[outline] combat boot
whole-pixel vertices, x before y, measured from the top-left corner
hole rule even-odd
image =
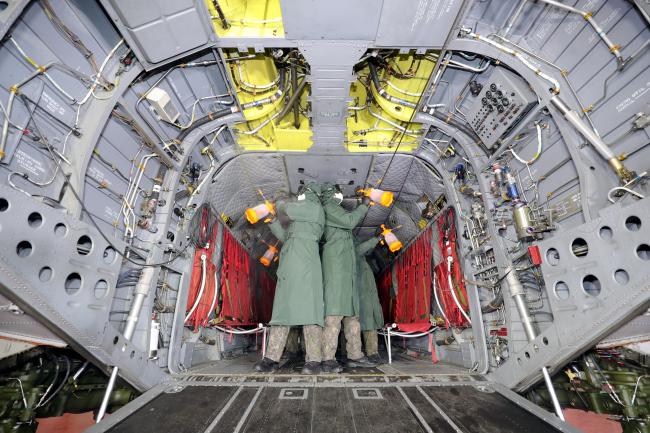
[[[322,362],[321,368],[323,373],[340,373],[343,369],[338,363],[336,360],[329,360]]]
[[[301,373],[303,374],[307,374],[312,375],[321,373],[321,363],[319,362],[315,362],[311,361],[313,362],[306,362],[303,367]]]
[[[275,371],[279,368],[279,363],[272,360],[268,358],[265,357],[255,365],[255,370],[258,372],[265,373],[269,373]]]
[[[378,365],[377,364],[368,359],[366,356],[364,356],[360,358],[355,360],[356,359],[348,359],[346,366],[350,368],[353,367],[368,368],[375,367]]]
[[[379,365],[383,363],[383,361],[378,353],[376,353],[367,357],[369,361],[376,364],[377,365]]]

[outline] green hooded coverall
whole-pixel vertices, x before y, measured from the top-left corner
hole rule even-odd
[[[280,360],[291,325],[304,325],[305,341],[307,361],[320,362],[321,329],[323,325],[324,313],[322,271],[319,250],[319,241],[322,236],[325,222],[324,212],[319,199],[320,185],[310,182],[304,191],[305,200],[278,205],[277,211],[286,213],[291,222],[286,231],[277,219],[270,224],[271,231],[283,244],[280,254],[277,275],[277,282],[270,325],[272,325],[266,357],[276,362]]]
[[[383,311],[379,300],[378,293],[373,271],[367,261],[366,256],[372,251],[379,241],[375,236],[367,241],[356,244],[357,263],[357,284],[359,296],[360,316],[360,320],[361,330],[363,334],[366,351],[366,355],[370,356],[378,354],[378,339],[376,330],[382,328],[384,324]]]
[[[362,221],[368,210],[368,206],[362,203],[354,210],[348,213],[333,197],[336,191],[334,185],[326,184],[323,188],[322,200],[326,218],[324,236],[325,242],[322,253],[322,264],[324,284],[325,316],[325,328],[323,332],[323,361],[334,360],[335,356],[342,318],[344,322],[347,344],[347,351],[349,359],[357,359],[362,357],[360,335],[360,330],[357,317],[359,313],[359,299],[356,287],[356,258],[352,230]]]

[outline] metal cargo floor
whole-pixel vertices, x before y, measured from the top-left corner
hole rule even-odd
[[[356,374],[305,376],[291,374],[267,375],[255,374],[229,375],[207,374],[187,375],[153,389],[110,416],[87,432],[136,433],[210,433],[296,432],[300,433],[335,432],[375,433],[388,432],[483,433],[545,433],[578,431],[560,423],[555,417],[502,386],[483,380],[480,376],[398,375],[370,373]]]

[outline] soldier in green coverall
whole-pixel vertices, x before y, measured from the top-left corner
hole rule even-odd
[[[378,341],[377,330],[384,326],[384,321],[382,308],[379,300],[378,293],[373,271],[367,261],[366,257],[380,241],[376,236],[364,242],[356,241],[357,267],[357,286],[359,295],[360,317],[360,322],[365,348],[366,355],[370,361],[378,364],[382,362],[378,352]]]
[[[311,181],[300,193],[295,202],[276,204],[277,211],[285,213],[291,221],[289,227],[285,230],[276,218],[270,225],[271,231],[283,244],[280,254],[277,275],[277,282],[272,314],[270,334],[265,357],[255,367],[258,372],[271,372],[277,369],[284,349],[289,331],[291,326],[302,325],[306,355],[306,362],[302,372],[306,374],[318,374],[321,370],[321,359],[322,329],[324,317],[323,286],[321,263],[319,252],[319,242],[324,231],[325,217],[320,200],[321,186]]]
[[[343,322],[347,342],[346,347],[349,367],[372,367],[377,365],[368,361],[361,350],[361,333],[359,321],[359,299],[356,287],[356,256],[352,231],[363,219],[369,208],[368,198],[353,211],[348,212],[341,205],[343,196],[338,187],[332,184],[324,184],[321,198],[326,217],[324,238],[325,242],[322,252],[322,262],[325,308],[325,326],[323,331],[322,368],[323,372],[336,373],[343,370],[335,358],[341,324]]]

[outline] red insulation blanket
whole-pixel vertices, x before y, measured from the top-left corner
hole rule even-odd
[[[210,237],[209,247],[205,248],[196,248],[195,253],[189,292],[186,310],[186,315],[190,312],[197,301],[198,294],[202,295],[190,317],[185,321],[186,325],[191,326],[197,333],[199,326],[206,326],[211,312],[211,306],[216,306],[215,293],[215,267],[213,259],[216,235],[216,225]],[[200,289],[203,272],[201,256],[205,255],[206,271],[206,279],[203,292],[201,293]]]
[[[275,282],[271,277],[249,254],[228,231],[224,229],[223,253],[221,273],[221,288],[220,309],[218,321],[221,325],[239,326],[244,325],[256,325],[260,323],[266,323],[270,320],[275,289]]]
[[[196,248],[186,311],[186,315],[191,311],[197,300],[200,290],[203,270],[200,256],[206,255],[206,276],[204,289],[197,306],[187,320],[186,325],[191,326],[195,332],[201,327],[209,326],[208,320],[214,311],[217,316],[216,322],[221,326],[236,326],[255,325],[270,321],[276,282],[249,254],[225,228],[223,232],[223,247],[219,290],[215,299],[216,284],[214,258],[214,251],[217,229],[216,225],[208,248]]]
[[[414,332],[428,329],[430,325],[431,299],[432,257],[432,249],[431,244],[432,230],[430,226],[401,254],[394,265],[379,277],[379,293],[385,318],[388,322],[397,324],[399,329],[406,332]]]

